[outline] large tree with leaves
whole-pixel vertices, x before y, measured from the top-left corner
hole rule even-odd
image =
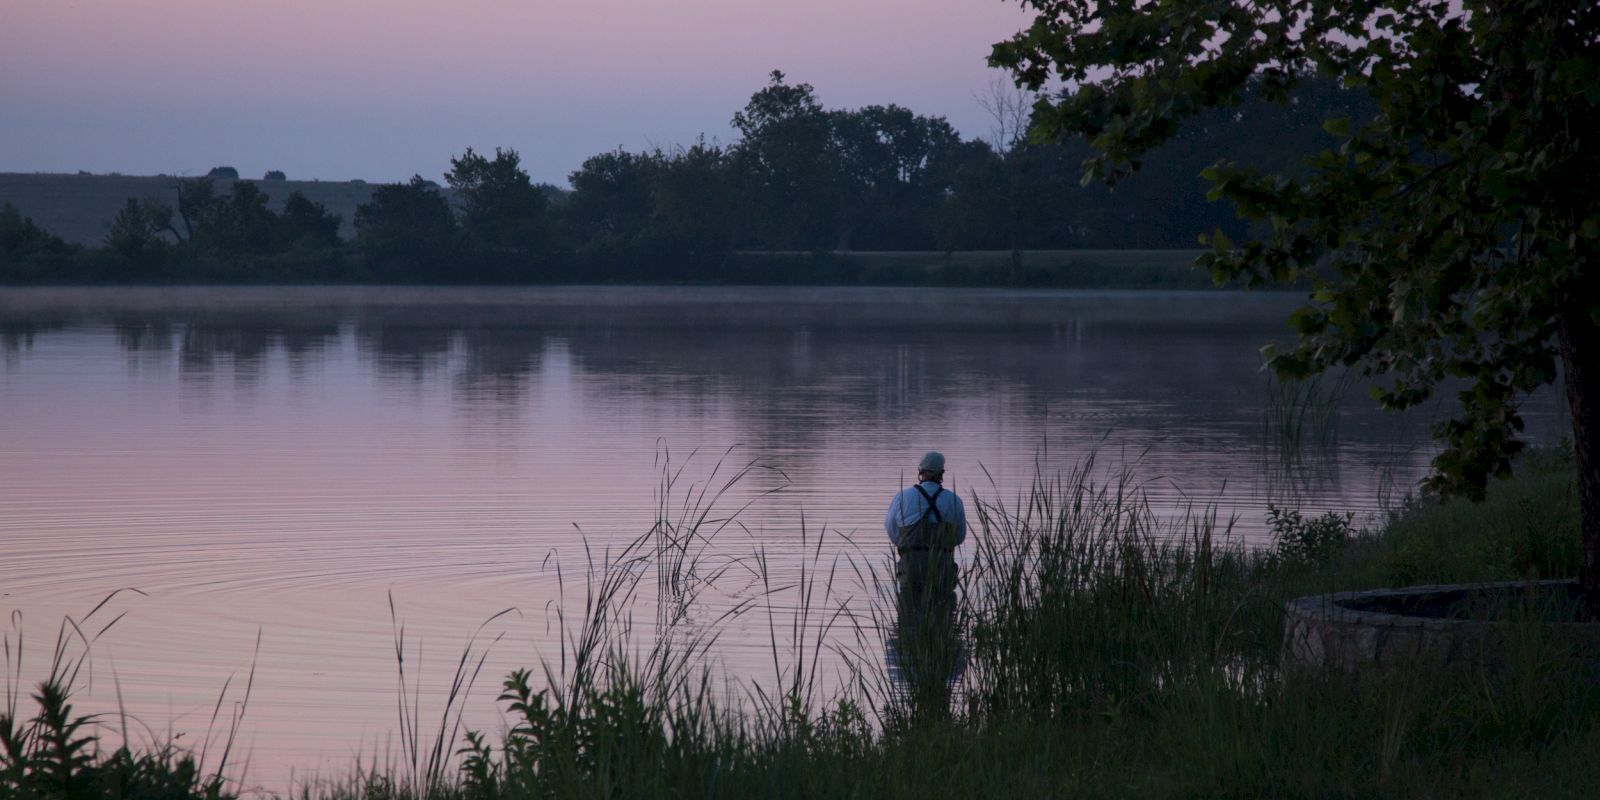
[[[838,196],[837,250],[849,250],[853,238],[871,249],[911,249],[935,236],[933,223],[944,202],[963,152],[961,136],[944,118],[923,116],[894,104],[830,112],[831,139],[830,148],[834,155]]]
[[[458,230],[448,200],[435,184],[416,175],[408,182],[380,186],[373,191],[370,202],[358,205],[354,217],[357,241],[365,255],[368,268],[377,279],[392,282],[453,282],[462,280],[454,265],[459,243]]]
[[[1309,302],[1292,316],[1298,346],[1272,355],[1271,367],[1290,377],[1348,364],[1383,378],[1375,394],[1388,407],[1414,406],[1447,386],[1458,391],[1459,411],[1436,431],[1446,445],[1428,482],[1437,489],[1479,497],[1488,479],[1509,474],[1523,427],[1518,404],[1535,389],[1564,376],[1577,457],[1583,536],[1581,582],[1593,608],[1600,609],[1600,260],[1600,4],[1585,0],[1022,0],[1037,15],[1032,26],[994,48],[991,63],[1009,69],[1023,87],[1048,92],[1035,109],[1034,134],[1042,139],[1087,138],[1096,152],[1085,164],[1085,179],[1116,180],[1137,170],[1141,155],[1174,136],[1185,119],[1256,91],[1277,99],[1311,76],[1331,77],[1370,93],[1377,111],[1370,120],[1329,119],[1330,147],[1308,155],[1305,167],[1285,175],[1225,161],[1207,170],[1213,198],[1230,200],[1263,233],[1239,244],[1218,236],[1204,262],[1218,279],[1257,284],[1306,280],[1314,286]]]
[[[520,155],[516,150],[496,148],[493,159],[475,152],[469,146],[460,158],[451,158],[451,169],[445,177],[461,207],[461,225],[474,245],[484,251],[498,255],[542,253],[547,246],[545,211],[549,201],[520,166]]]
[[[832,231],[838,205],[837,187],[834,182],[836,153],[831,146],[832,126],[810,83],[788,84],[782,71],[772,71],[769,84],[752,95],[744,109],[734,114],[732,122],[740,137],[733,149],[733,167],[740,183],[741,200],[746,206],[750,230],[744,236],[749,243],[762,243],[771,248],[820,250],[834,243],[826,240]]]

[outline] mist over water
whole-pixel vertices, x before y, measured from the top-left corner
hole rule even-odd
[[[112,591],[131,586],[103,614],[129,612],[97,645],[84,705],[116,709],[116,689],[149,738],[180,730],[198,746],[229,674],[231,704],[255,658],[254,690],[241,731],[252,758],[250,782],[281,788],[292,769],[347,773],[357,757],[382,759],[396,718],[391,594],[420,655],[424,692],[442,691],[452,663],[481,621],[513,606],[486,631],[495,643],[467,712],[476,728],[500,729],[492,701],[505,671],[560,658],[554,609],[581,602],[585,569],[652,527],[664,467],[684,470],[668,508],[752,462],[758,466],[718,502],[738,517],[716,535],[718,555],[737,560],[762,551],[779,580],[793,580],[808,558],[885,559],[882,510],[927,448],[947,453],[949,486],[965,496],[1005,502],[1027,488],[1037,470],[1068,469],[1094,451],[1105,470],[1131,469],[1163,515],[1212,502],[1240,537],[1260,542],[1266,503],[1371,514],[1426,472],[1428,414],[1381,414],[1357,385],[1270,391],[1256,350],[1283,337],[1291,295],[876,289],[639,288],[371,289],[332,288],[0,290],[0,601],[21,616],[32,654],[22,674],[41,668],[63,614],[81,615]],[[714,653],[729,673],[757,680],[773,672],[766,615],[732,620]],[[734,570],[705,613],[731,608],[755,579]],[[840,587],[862,620],[869,617],[873,586]],[[1533,429],[1548,429],[1554,403],[1534,402],[1526,409]]]

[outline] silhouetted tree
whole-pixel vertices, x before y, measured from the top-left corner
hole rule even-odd
[[[1317,144],[1324,115],[1371,118],[1358,93],[1324,81],[1302,81],[1287,104],[1269,103],[1250,88],[1239,105],[1206,111],[1143,158],[1139,178],[1116,186],[1079,185],[1080,162],[1092,154],[1082,142],[1025,141],[1019,134],[1029,99],[1027,93],[993,94],[984,100],[997,116],[994,144],[961,138],[946,121],[893,104],[826,110],[811,87],[775,73],[733,117],[741,138],[728,148],[700,140],[687,148],[598,154],[571,174],[572,191],[531,183],[516,150],[496,149],[492,157],[469,150],[451,161],[447,194],[433,180],[388,187],[369,206],[359,246],[366,263],[388,280],[521,281],[572,277],[580,265],[592,278],[669,280],[772,279],[774,274],[732,274],[746,261],[727,258],[736,248],[770,250],[1011,249],[1010,275],[984,274],[980,280],[1026,283],[1023,250],[1087,247],[1191,247],[1201,232],[1215,228],[1234,238],[1250,230],[1227,204],[1208,204],[1200,172],[1218,153],[1245,155],[1296,175],[1298,154]],[[235,182],[221,195],[212,177],[179,181],[175,206],[145,205],[143,221],[129,213],[118,225],[117,247],[132,253],[143,229],[173,243],[170,262],[200,279],[314,279],[340,267],[339,219],[300,194],[291,195],[276,215],[254,182]],[[860,271],[848,258],[795,261],[817,267],[799,280],[855,280]],[[960,281],[979,277],[946,268],[944,278]],[[890,280],[923,281],[922,271],[910,270]],[[455,215],[441,224],[435,200]],[[221,263],[228,269],[210,274],[207,266]]]
[[[776,249],[822,249],[833,244],[829,239],[836,216],[837,201],[830,122],[809,84],[790,85],[781,71],[771,72],[769,85],[752,95],[745,108],[734,115],[732,122],[741,137],[734,149],[734,165],[740,184],[741,206],[749,212],[748,240]]]
[[[195,227],[200,219],[209,212],[211,207],[217,200],[214,183],[210,177],[179,181],[176,187],[177,199],[177,212],[184,225],[184,232],[180,239],[186,241],[193,240]]]
[[[11,259],[19,259],[39,255],[67,253],[71,248],[62,239],[48,232],[34,222],[31,217],[24,217],[9,201],[0,205],[0,254]]]
[[[145,197],[138,200],[146,221],[153,231],[170,236],[169,243],[180,243],[184,240],[176,228],[174,222],[174,208],[164,201],[154,197]]]
[[[112,252],[129,259],[140,259],[159,242],[159,229],[153,223],[144,203],[134,198],[129,198],[113,220],[104,241],[104,246]]]
[[[946,210],[949,222],[945,247],[949,249],[1004,249],[1013,251],[1013,270],[1020,268],[1021,251],[1040,238],[1047,239],[1052,246],[1060,246],[1058,237],[1044,237],[1037,225],[1059,209],[1050,190],[1062,188],[1049,185],[1045,175],[1057,148],[1019,144],[1003,153],[997,153],[984,144],[981,151],[973,152],[957,171],[951,201]],[[1070,188],[1061,197],[1070,197]]]
[[[494,158],[490,159],[468,148],[460,157],[451,159],[451,170],[444,176],[462,207],[461,224],[474,247],[499,256],[542,254],[548,246],[547,223],[544,213],[548,202],[543,192],[533,185],[528,175],[520,166],[520,157],[516,150],[496,148]]]
[[[0,204],[0,281],[21,282],[76,280],[82,278],[71,273],[76,249],[38,225],[30,218],[24,216],[8,202]]]
[[[897,105],[830,112],[831,142],[838,200],[837,250],[850,250],[853,239],[865,238],[868,249],[924,249],[934,236],[935,219],[953,179],[962,138],[943,118],[921,116]]]
[[[651,174],[651,198],[650,223],[659,233],[659,238],[670,243],[678,259],[677,274],[683,277],[715,275],[732,249],[739,218],[737,189],[728,151],[702,139],[689,147],[657,160]]]
[[[651,184],[660,159],[659,155],[637,155],[617,150],[588,158],[569,178],[573,191],[564,211],[576,241],[585,249],[610,250],[630,247],[649,227],[653,204]]]
[[[339,235],[341,217],[328,211],[323,204],[311,201],[298,191],[294,191],[287,197],[280,219],[281,238],[288,244],[309,247],[336,248],[342,245]]]
[[[240,181],[233,184],[229,194],[206,205],[200,211],[191,242],[196,246],[211,253],[232,256],[274,253],[281,242],[278,232],[277,216],[268,208],[268,197],[252,182]]]
[[[286,180],[286,174],[280,170],[267,170],[263,176],[263,180],[274,181],[282,181]]]
[[[229,166],[217,166],[208,171],[207,177],[213,178],[232,179],[239,179],[239,172],[235,167]]]
[[[1230,200],[1259,227],[1247,242],[1217,234],[1205,263],[1217,277],[1253,284],[1312,281],[1310,301],[1290,318],[1299,346],[1273,356],[1270,365],[1282,376],[1299,377],[1342,364],[1384,378],[1374,393],[1386,407],[1413,407],[1454,381],[1464,381],[1458,413],[1435,430],[1447,446],[1434,460],[1430,487],[1480,498],[1490,477],[1508,475],[1521,442],[1520,399],[1564,373],[1577,459],[1583,550],[1580,580],[1592,610],[1600,613],[1600,200],[1600,152],[1587,139],[1600,115],[1600,5],[1533,0],[1364,2],[1282,0],[1151,4],[1025,0],[1038,14],[1035,25],[995,48],[992,60],[1032,89],[1060,79],[1075,88],[1040,106],[1034,129],[1043,138],[1086,137],[1094,146],[1085,177],[1113,182],[1138,170],[1143,154],[1181,134],[1182,124],[1212,109],[1236,107],[1251,92],[1285,103],[1311,74],[1366,88],[1378,112],[1366,120],[1333,114],[1324,124],[1336,143],[1303,151],[1306,167],[1290,172],[1222,161],[1205,170],[1214,196]]]
[[[450,261],[457,251],[458,229],[449,204],[439,188],[417,175],[407,183],[383,185],[374,190],[370,201],[357,207],[354,221],[359,245],[366,257],[368,268],[379,279],[399,282],[460,280]]]

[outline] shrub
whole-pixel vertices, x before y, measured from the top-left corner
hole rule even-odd
[[[1283,509],[1268,503],[1267,518],[1273,540],[1272,558],[1286,565],[1316,566],[1326,564],[1349,543],[1353,535],[1352,525],[1353,515],[1347,512],[1342,514],[1331,511],[1317,517],[1306,518],[1300,511]]]

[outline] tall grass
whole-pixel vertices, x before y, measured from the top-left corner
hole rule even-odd
[[[1264,564],[1260,557],[1228,536],[1228,525],[1219,526],[1213,511],[1199,509],[1172,521],[1162,521],[1151,510],[1130,472],[1124,471],[1104,483],[1094,482],[1092,458],[1066,475],[1040,478],[1010,506],[978,502],[980,534],[966,583],[973,653],[967,712],[970,718],[996,718],[1019,714],[1038,719],[1083,720],[1153,707],[1197,685],[1261,686],[1276,645],[1270,625],[1275,605],[1260,594]]]
[[[1318,375],[1298,380],[1280,378],[1264,369],[1259,429],[1260,463],[1269,496],[1291,502],[1313,490],[1318,485],[1337,478],[1333,470],[1336,460],[1332,456],[1338,440],[1340,410],[1356,380],[1355,372],[1342,372],[1335,376]]]
[[[793,601],[792,617],[770,616],[773,682],[724,692],[712,670],[685,657],[663,682],[658,666],[630,659],[617,634],[626,588],[592,594],[574,661],[547,671],[544,690],[524,671],[510,676],[501,699],[515,724],[498,744],[470,733],[456,779],[429,790],[447,797],[790,796],[908,797],[1017,794],[1029,796],[1590,796],[1600,770],[1585,754],[1600,744],[1600,690],[1594,665],[1571,659],[1532,622],[1513,627],[1499,664],[1462,662],[1443,669],[1371,671],[1357,675],[1283,670],[1281,601],[1302,592],[1370,586],[1386,553],[1463,512],[1454,504],[1410,503],[1382,531],[1354,532],[1349,516],[1273,511],[1276,547],[1250,549],[1205,507],[1174,521],[1153,514],[1131,472],[1100,479],[1091,460],[1061,475],[1044,475],[1010,501],[978,499],[970,555],[949,608],[915,646],[884,640],[909,635],[904,612],[881,596],[869,615],[849,608],[884,583],[881,561],[849,547],[828,548],[828,533],[806,534],[808,562],[799,579],[780,584],[759,550],[739,565],[761,575],[752,604],[768,610]],[[1525,477],[1474,509],[1480,515],[1516,514],[1525,493],[1559,497],[1564,465],[1530,462]],[[816,691],[819,657],[833,628],[852,628],[858,647],[838,647],[855,681],[831,695]],[[627,586],[649,562],[612,558],[611,586]],[[923,660],[893,674],[877,661],[874,640],[902,657]],[[1457,526],[1464,543],[1499,539],[1493,526]],[[583,692],[556,690],[580,674]]]
[[[1267,372],[1262,418],[1263,438],[1282,458],[1293,459],[1308,449],[1317,452],[1326,452],[1336,443],[1339,412],[1355,379],[1355,372],[1345,372],[1330,378],[1321,374],[1303,379],[1284,379]]]
[[[142,749],[129,735],[127,712],[119,711],[114,722],[120,728],[120,744],[108,750],[102,747],[102,731],[113,722],[97,714],[80,714],[73,705],[73,694],[86,682],[92,645],[124,616],[119,614],[106,621],[101,613],[116,596],[131,589],[114,591],[80,618],[66,617],[58,626],[44,677],[26,691],[23,676],[28,650],[20,613],[14,613],[3,641],[5,682],[0,714],[0,797],[20,800],[94,798],[163,798],[173,800],[229,798],[225,774],[253,682],[253,665],[243,699],[232,708],[226,732],[214,740],[223,751],[215,767],[207,771],[205,763],[213,742],[210,728],[199,754],[177,746],[171,740],[147,743]],[[215,727],[227,696],[226,685],[219,695],[211,727]],[[33,704],[32,716],[23,717],[23,694]]]

